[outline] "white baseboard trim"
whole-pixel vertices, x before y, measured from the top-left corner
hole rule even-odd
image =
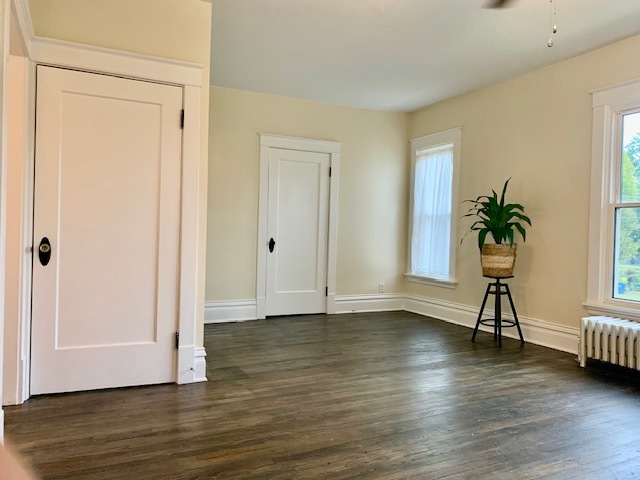
[[[434,318],[474,329],[479,311],[479,307],[462,304],[411,294],[393,294],[336,295],[335,299],[336,314],[365,312],[406,311]],[[577,354],[579,332],[578,328],[568,327],[525,316],[519,316],[519,318],[525,341],[531,343],[570,353]],[[205,303],[205,324],[255,320],[257,316],[256,300],[241,300],[239,301],[214,301]],[[505,337],[518,338],[515,327],[502,330]],[[492,317],[493,310],[485,309],[485,317]],[[503,311],[504,318],[513,320],[513,316]],[[491,332],[490,327],[480,326],[482,331]]]
[[[194,382],[207,382],[206,371],[206,351],[204,347],[196,347],[194,357],[194,365],[195,375]]]
[[[531,343],[570,353],[577,354],[578,346],[579,329],[555,324],[541,320],[523,316],[518,316],[525,341]],[[439,319],[451,323],[471,328],[475,327],[479,311],[478,307],[455,303],[442,300],[408,294],[405,298],[404,310],[415,313]],[[519,338],[515,328],[503,329],[504,337]],[[493,310],[485,309],[485,317],[490,317],[494,314]],[[488,332],[493,332],[490,327],[481,325],[480,330]],[[504,318],[513,320],[513,316],[503,311]]]
[[[240,300],[236,301],[209,301],[205,302],[204,324],[222,323],[246,321],[257,319],[257,308],[255,300]]]
[[[336,313],[378,312],[379,311],[394,311],[403,310],[404,304],[404,295],[400,294],[365,294],[363,295],[350,295],[336,296],[335,300],[336,308]]]

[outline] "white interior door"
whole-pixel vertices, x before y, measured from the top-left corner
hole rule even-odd
[[[269,156],[268,216],[268,239],[270,246],[267,254],[266,315],[282,315],[326,312],[328,203],[330,154],[271,148]]]
[[[180,113],[182,106],[182,88],[41,66],[37,73],[36,160],[34,210],[34,247],[31,394],[38,394],[170,382],[175,379],[175,333],[177,328],[181,146]],[[39,259],[39,245],[46,236],[50,243],[50,262],[44,267]]]

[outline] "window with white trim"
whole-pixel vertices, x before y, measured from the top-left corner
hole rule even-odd
[[[455,287],[455,266],[458,184],[458,176],[460,160],[461,129],[457,128],[411,140],[411,185],[409,235],[409,250],[407,276],[410,281],[433,284],[451,287]]]
[[[640,80],[593,92],[593,136],[589,252],[588,286],[586,306],[590,313],[623,316],[640,319]]]

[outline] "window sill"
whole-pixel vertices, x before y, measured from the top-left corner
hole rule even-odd
[[[627,302],[605,303],[585,302],[583,305],[591,315],[599,315],[612,316],[636,321],[640,321],[640,302],[637,306]]]
[[[442,287],[450,289],[455,289],[458,283],[454,280],[443,280],[431,277],[421,276],[409,273],[405,273],[404,275],[409,282],[429,285]]]

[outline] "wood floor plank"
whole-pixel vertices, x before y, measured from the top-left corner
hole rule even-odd
[[[594,365],[582,370],[571,355],[507,339],[499,350],[490,335],[480,331],[476,343],[470,343],[471,330],[402,311],[346,315],[308,315],[205,327],[208,383],[184,386],[166,385],[37,397],[21,406],[5,408],[7,437],[45,479],[386,479],[485,479],[640,478],[640,373]]]

